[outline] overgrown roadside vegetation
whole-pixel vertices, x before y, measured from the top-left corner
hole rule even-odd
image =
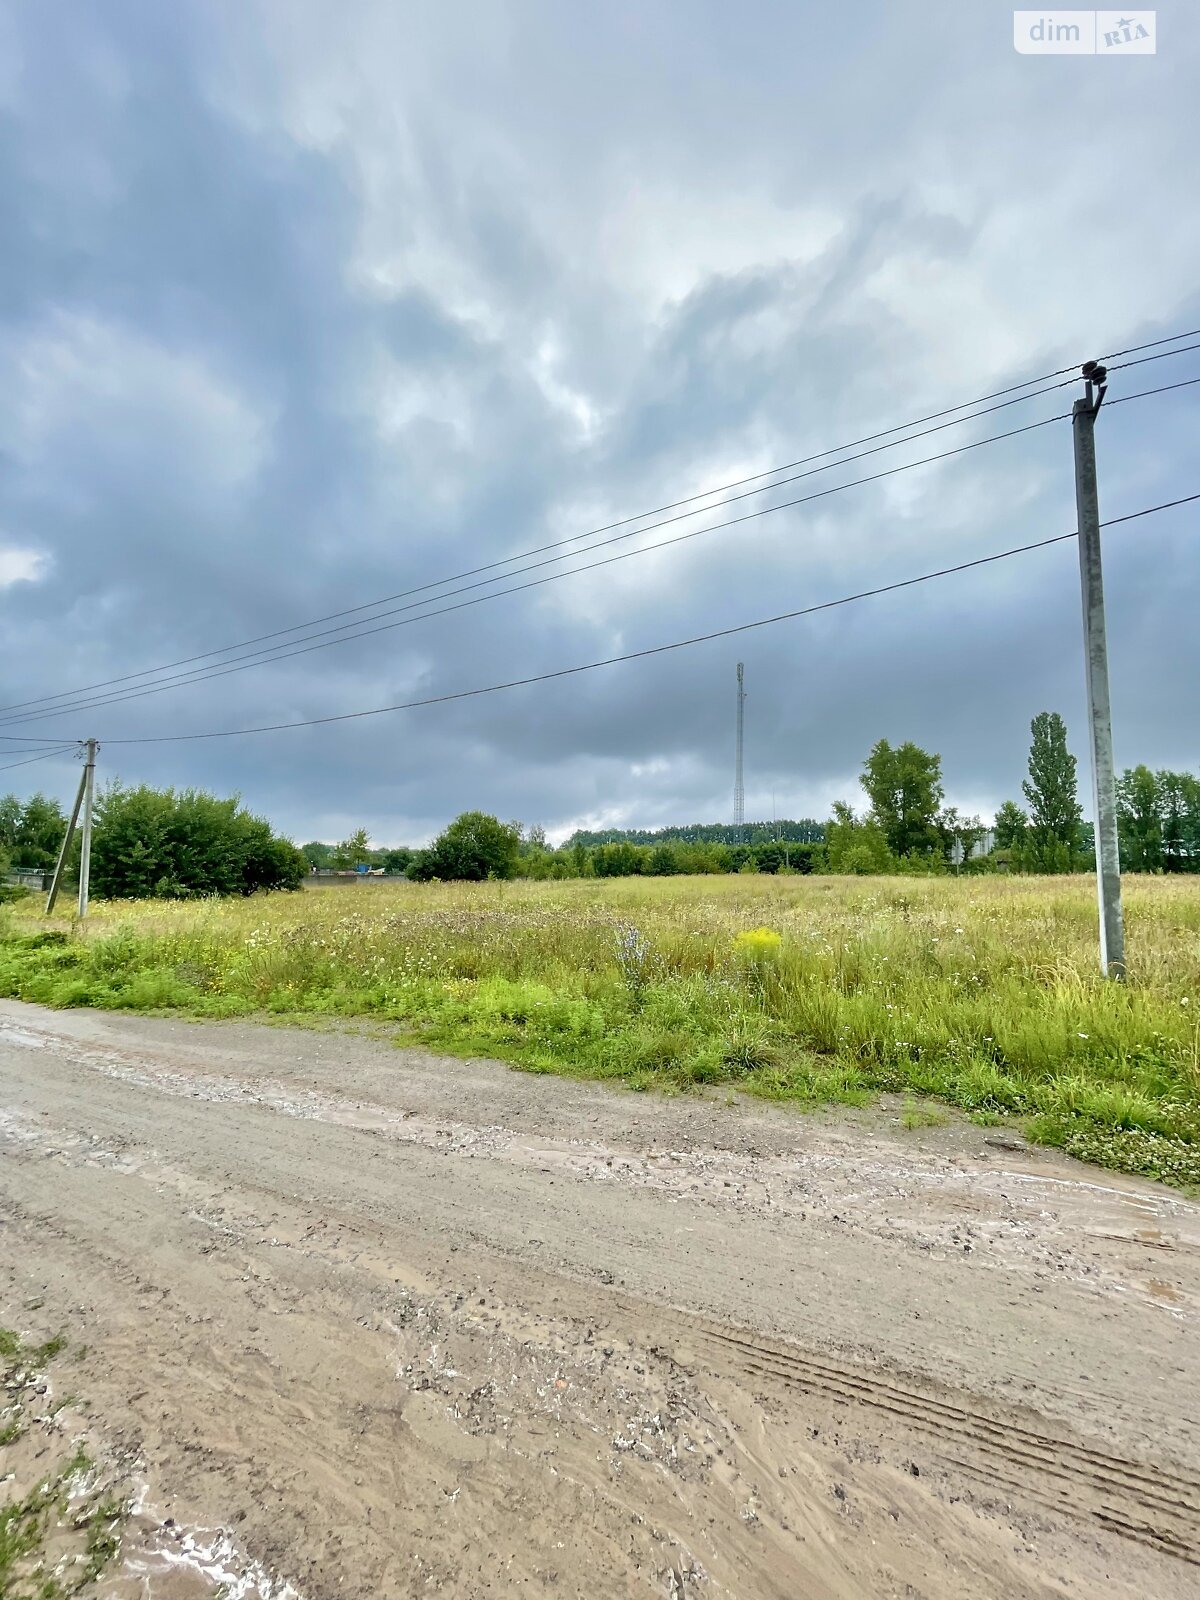
[[[117,1556],[128,1507],[81,1445],[71,1439],[71,1398],[51,1399],[45,1372],[65,1350],[61,1337],[33,1346],[8,1329],[0,1328],[0,1372],[4,1376],[0,1431],[0,1595],[6,1600],[63,1600],[86,1593]]]
[[[1033,1138],[1102,1164],[1188,1187],[1200,1185],[1200,885],[1187,878],[1150,878],[1126,883],[1130,984],[1104,983],[1098,974],[1094,886],[1076,878],[855,879],[741,876],[554,883],[356,885],[324,892],[190,903],[135,902],[100,905],[83,938],[66,921],[49,925],[25,907],[11,911],[0,951],[0,993],[39,1002],[223,1017],[257,1014],[386,1018],[434,1048],[499,1056],[528,1069],[621,1080],[636,1089],[729,1085],[756,1095],[805,1103],[862,1102],[881,1089],[941,1098],[983,1121],[1019,1117]]]

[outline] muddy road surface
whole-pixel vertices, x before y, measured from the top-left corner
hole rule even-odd
[[[0,1323],[62,1329],[88,1347],[69,1377],[106,1449],[138,1465],[142,1504],[109,1596],[241,1596],[672,1597],[676,1600],[927,1600],[1200,1596],[1200,1208],[1167,1190],[1092,1170],[967,1123],[905,1131],[895,1110],[811,1115],[717,1099],[667,1099],[429,1056],[368,1036],[47,1011],[0,1002]]]

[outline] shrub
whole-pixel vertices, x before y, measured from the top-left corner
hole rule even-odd
[[[307,859],[291,842],[274,836],[268,822],[245,811],[237,797],[222,799],[198,790],[156,790],[145,785],[130,790],[114,782],[98,798],[92,850],[92,891],[98,897],[183,899],[215,895],[249,894],[258,890],[297,889],[308,873]]]

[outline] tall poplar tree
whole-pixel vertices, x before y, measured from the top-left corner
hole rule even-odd
[[[1031,722],[1032,739],[1029,760],[1029,778],[1021,785],[1029,808],[1029,823],[1021,848],[1022,863],[1028,870],[1040,872],[1069,872],[1072,868],[1079,843],[1082,815],[1077,796],[1076,758],[1068,752],[1065,722],[1058,713],[1041,712]]]

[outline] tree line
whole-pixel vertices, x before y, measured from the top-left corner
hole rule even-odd
[[[1032,719],[1027,775],[1021,786],[1024,805],[1008,799],[999,808],[989,831],[978,817],[965,817],[945,806],[940,757],[910,743],[893,748],[883,739],[870,751],[861,780],[870,804],[861,818],[846,804],[835,805],[833,822],[826,829],[824,867],[832,873],[942,871],[951,864],[970,872],[1065,873],[1094,870],[1094,825],[1084,821],[1078,798],[1077,761],[1069,749],[1065,722],[1057,712],[1041,712]],[[1200,779],[1186,772],[1152,771],[1143,765],[1122,772],[1117,784],[1119,849],[1122,869],[1129,872],[1200,872]],[[976,849],[990,831],[990,849],[980,854]]]
[[[537,879],[580,877],[655,876],[752,871],[811,871],[818,858],[823,825],[813,821],[752,824],[741,830],[732,825],[703,825],[655,830],[606,830],[601,834],[575,833],[556,850],[548,845],[543,827],[506,823],[480,812],[465,812],[426,849],[371,847],[366,828],[335,845],[311,840],[301,850],[315,871],[348,872],[371,868],[417,880],[522,876]]]
[[[1069,873],[1094,870],[1094,835],[1078,801],[1076,759],[1069,749],[1065,722],[1057,712],[1041,712],[1032,720],[1027,775],[1021,786],[1024,805],[1009,799],[999,809],[991,826],[946,804],[941,757],[909,741],[895,746],[881,738],[867,755],[860,780],[868,804],[858,812],[847,802],[836,803],[828,824],[809,819],[747,826],[745,840],[734,825],[716,824],[645,830],[577,831],[556,849],[548,846],[543,828],[503,822],[479,812],[464,813],[426,850],[377,852],[374,858],[417,880],[527,877],[545,879],[746,872],[864,874],[969,872]],[[1118,818],[1122,866],[1128,872],[1200,872],[1200,777],[1138,766],[1123,773],[1118,782]],[[339,847],[305,845],[305,851],[336,849],[344,860],[350,843]],[[365,830],[354,837],[365,847]]]
[[[545,830],[473,811],[460,815],[427,848],[373,848],[364,827],[336,845],[314,840],[299,849],[239,802],[194,789],[107,786],[96,800],[91,890],[101,898],[152,897],[181,898],[298,888],[314,869],[354,870],[367,866],[415,880],[550,879],[733,873],[811,873],[1074,872],[1094,869],[1092,830],[1077,799],[1077,765],[1061,715],[1044,711],[1034,718],[1022,802],[1006,800],[990,827],[946,804],[940,756],[909,741],[895,746],[881,738],[868,753],[860,778],[867,805],[835,804],[829,823],[806,819],[746,825],[699,824],[650,830],[578,831],[557,848],[548,845]],[[1200,776],[1139,766],[1124,771],[1118,781],[1118,820],[1122,869],[1129,872],[1200,872]],[[67,822],[59,802],[39,793],[23,800],[11,794],[0,799],[0,871],[46,872],[54,865]]]
[[[806,818],[731,824],[692,824],[654,829],[610,829],[595,831],[577,830],[565,842],[564,849],[580,844],[588,847],[616,843],[656,846],[665,843],[742,845],[784,841],[812,844],[823,842],[825,825],[816,819]]]
[[[258,890],[297,889],[308,874],[308,862],[293,843],[275,834],[267,821],[248,812],[236,796],[222,799],[196,789],[127,788],[115,782],[100,790],[95,806],[91,860],[91,891],[98,898],[188,898],[200,896],[249,894]],[[0,870],[44,874],[53,869],[68,822],[59,802],[38,793],[23,802],[11,794],[0,800]],[[79,846],[77,834],[68,871],[77,873]]]
[[[950,864],[972,871],[999,870],[1052,873],[1086,870],[1090,864],[1091,831],[1084,825],[1077,797],[1077,763],[1068,749],[1065,723],[1058,713],[1041,712],[1032,720],[1028,775],[1021,785],[1028,810],[1009,800],[1000,807],[991,830],[977,817],[966,817],[944,803],[941,757],[910,742],[894,747],[881,739],[869,754],[860,779],[870,805],[860,818],[846,802],[837,803],[826,836],[826,860],[830,872],[847,873],[944,870]],[[992,848],[980,855],[977,849],[990,830]]]

